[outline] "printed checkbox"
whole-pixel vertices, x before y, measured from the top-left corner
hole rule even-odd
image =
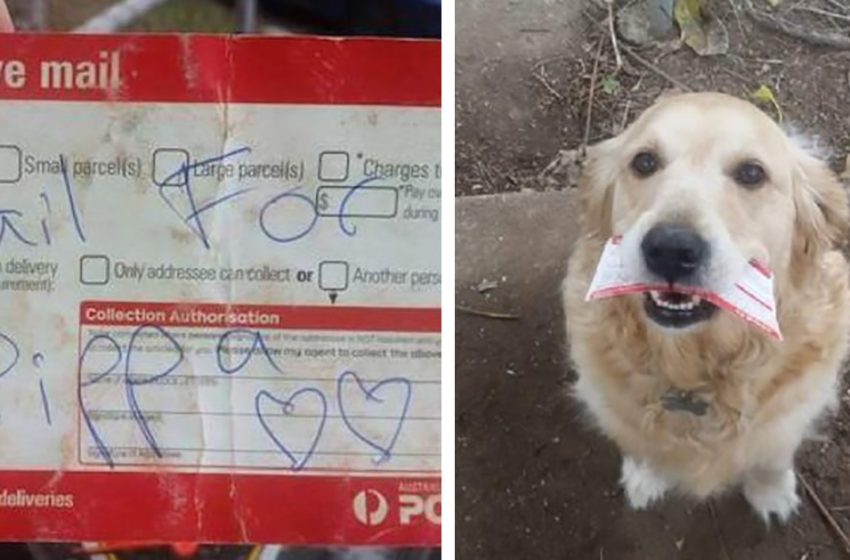
[[[0,183],[14,183],[19,181],[22,176],[22,153],[19,147],[12,145],[0,145]]]
[[[320,263],[319,268],[319,288],[326,291],[340,291],[348,289],[349,265],[346,261],[325,261]]]
[[[187,169],[190,164],[190,156],[188,151],[184,149],[174,148],[159,148],[153,152],[152,173],[154,183],[160,186],[183,186],[186,182],[186,174],[183,170]]]
[[[344,181],[348,178],[349,172],[349,153],[342,151],[326,151],[320,154],[319,161],[319,179],[323,181]]]
[[[80,280],[81,284],[90,285],[106,285],[109,281],[110,262],[108,256],[98,255],[86,255],[80,258]]]

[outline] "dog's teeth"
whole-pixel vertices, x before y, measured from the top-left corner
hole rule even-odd
[[[690,311],[696,308],[701,303],[702,299],[698,296],[690,296],[689,300],[678,303],[674,303],[663,298],[661,293],[657,291],[650,291],[649,293],[651,300],[658,306],[667,309],[677,311]]]

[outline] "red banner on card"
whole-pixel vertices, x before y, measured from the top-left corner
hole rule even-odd
[[[440,43],[436,41],[230,36],[157,35],[68,36],[63,35],[0,34],[0,99],[35,99],[73,101],[308,104],[440,106]]]

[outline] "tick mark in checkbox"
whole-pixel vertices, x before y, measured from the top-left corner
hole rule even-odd
[[[80,283],[86,285],[106,285],[109,281],[110,261],[108,257],[103,255],[83,255],[80,260]]]
[[[349,175],[349,156],[348,152],[342,151],[325,151],[320,154],[319,159],[319,179],[322,181],[345,181]]]
[[[184,186],[186,183],[186,172],[180,172],[189,168],[190,162],[190,155],[187,150],[179,148],[160,148],[153,151],[152,172],[153,182],[159,186]]]
[[[12,145],[0,145],[0,183],[16,183],[22,178],[22,151],[18,146]]]

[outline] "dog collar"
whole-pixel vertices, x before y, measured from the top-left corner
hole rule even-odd
[[[693,391],[687,391],[674,388],[670,388],[661,398],[661,403],[664,408],[669,411],[681,411],[688,412],[697,416],[702,416],[708,411],[709,403],[697,396]]]

